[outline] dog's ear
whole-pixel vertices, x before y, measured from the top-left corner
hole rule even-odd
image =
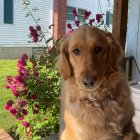
[[[121,71],[123,70],[124,60],[124,52],[121,46],[120,45],[115,39],[111,33],[107,32],[106,35],[107,35],[107,39],[109,46],[108,59],[109,59],[108,61],[109,65],[109,69],[112,71],[116,71],[121,70]]]
[[[57,65],[58,71],[59,69],[60,74],[63,78],[65,80],[69,78],[71,75],[72,77],[72,68],[69,60],[68,45],[68,40],[70,39],[66,38],[62,40],[60,44],[60,53],[58,57]]]

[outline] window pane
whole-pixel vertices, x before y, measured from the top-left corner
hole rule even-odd
[[[80,9],[78,9],[78,15],[84,15],[84,11],[86,10]]]
[[[67,6],[67,13],[72,13],[72,12],[74,8],[75,7],[71,7]]]
[[[4,0],[4,23],[11,24],[13,23],[13,0]]]
[[[75,16],[74,18],[73,14],[67,14],[66,16],[66,20],[70,20],[74,21],[75,20]]]
[[[79,21],[83,22],[84,24],[86,21],[86,19],[82,16],[78,15],[77,17]]]

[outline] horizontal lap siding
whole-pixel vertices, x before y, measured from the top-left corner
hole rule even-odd
[[[90,10],[94,16],[97,12],[97,9],[96,4],[97,6],[97,1],[95,0],[87,0],[89,1],[85,0],[67,0],[67,6],[69,6],[83,9]]]
[[[25,17],[25,16],[27,12],[26,10],[23,10],[22,0],[16,1],[18,0],[14,0],[14,12],[13,10],[14,15],[13,20],[13,24],[1,24],[0,22],[0,45],[15,44],[28,44],[26,43],[30,40],[28,36],[29,32],[29,26],[34,26],[36,25],[32,18],[30,17]],[[41,27],[47,28],[51,23],[52,25],[52,20],[53,0],[46,1],[44,0],[39,0],[41,1],[35,0],[31,0],[31,8],[37,7],[39,10],[34,14],[36,18],[40,18],[39,25],[40,23]]]
[[[129,4],[128,19],[128,28],[127,33],[126,52],[126,56],[133,56],[136,60],[137,63],[140,69],[140,1],[138,0],[129,0]],[[135,64],[133,60],[132,67],[132,80],[135,80],[140,81],[140,74],[139,74]]]

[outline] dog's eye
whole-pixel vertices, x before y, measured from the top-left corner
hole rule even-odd
[[[95,53],[98,53],[102,51],[102,48],[101,47],[97,47],[94,49]]]
[[[77,48],[76,48],[72,51],[75,55],[79,55],[80,54],[80,50]]]

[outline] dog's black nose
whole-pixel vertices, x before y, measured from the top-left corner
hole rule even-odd
[[[96,82],[97,78],[96,76],[86,75],[84,75],[82,81],[83,79],[83,83],[85,87],[89,88],[93,87]]]

